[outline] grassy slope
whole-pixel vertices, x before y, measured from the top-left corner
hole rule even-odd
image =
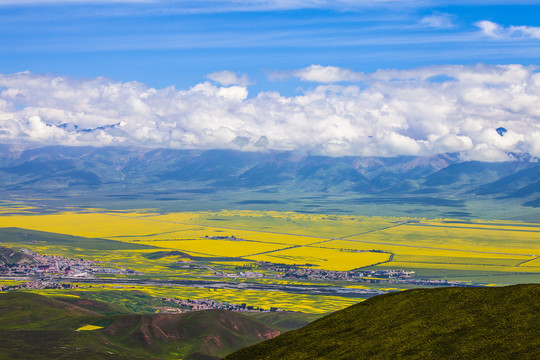
[[[86,249],[101,250],[130,250],[153,249],[154,247],[145,245],[135,244],[111,240],[75,236],[38,231],[16,228],[0,228],[0,242],[19,243],[22,245],[34,242],[52,245],[78,247]]]
[[[227,356],[227,360],[243,359],[422,359],[426,358],[445,359],[540,359],[540,284],[531,284],[496,288],[444,288],[424,290],[414,290],[378,296],[327,316],[303,328],[286,333],[274,339],[246,348]]]
[[[4,330],[25,329],[48,329],[63,328],[75,325],[80,322],[90,321],[86,319],[98,318],[101,315],[96,312],[80,306],[52,298],[30,293],[14,292],[0,293],[0,329]]]
[[[309,324],[317,319],[321,318],[321,314],[310,314],[299,312],[251,312],[244,314],[248,316],[256,319],[274,327],[283,332],[292,330],[300,328]]]
[[[160,355],[169,358],[181,357],[194,358],[214,357],[219,358],[235,350],[272,337],[278,335],[278,331],[262,323],[251,319],[240,314],[221,310],[211,310],[180,314],[154,314],[118,316],[116,321],[103,330],[104,335],[117,342],[134,349],[139,348],[151,354]]]
[[[277,319],[271,316],[261,320],[238,313],[219,310],[212,310],[179,314],[139,314],[129,313],[117,306],[86,298],[68,297],[49,297],[23,292],[0,293],[0,359],[59,359],[63,358],[96,359],[146,359],[150,358],[171,359],[218,359],[238,349],[278,335],[280,329],[269,324],[273,322],[286,322],[281,313]],[[79,327],[92,324],[105,327],[99,330],[75,332]],[[300,326],[301,316],[297,315],[293,319],[294,327]]]
[[[112,358],[108,353],[96,347],[89,350],[85,343],[100,343],[94,334],[81,334],[73,331],[81,326],[98,321],[102,316],[90,310],[55,299],[34,294],[17,292],[0,294],[0,337],[2,341],[0,347],[0,359],[57,359],[70,357],[84,359],[101,359]],[[86,353],[79,348],[86,348]]]

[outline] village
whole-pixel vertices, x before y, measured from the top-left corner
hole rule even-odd
[[[260,279],[264,278],[275,279],[290,279],[316,281],[341,281],[377,284],[405,284],[435,286],[468,286],[467,283],[437,279],[421,279],[415,278],[415,272],[401,269],[362,270],[350,271],[335,271],[313,268],[306,264],[304,266],[294,265],[277,264],[263,261],[247,266],[237,266],[234,270],[242,270],[234,273],[214,269],[208,266],[203,266],[212,271],[214,277]],[[142,273],[110,263],[115,267],[102,266],[106,263],[102,261],[77,258],[68,258],[56,255],[42,255],[27,249],[23,249],[19,251],[25,255],[26,260],[15,264],[0,264],[0,276],[11,277],[37,277],[41,280],[64,279],[94,279],[98,275],[143,275]],[[32,288],[45,288],[48,284],[30,282]],[[219,305],[213,304],[219,308],[224,308]],[[253,268],[262,270],[256,272]]]
[[[20,249],[21,253],[25,254],[27,259],[33,259],[31,260],[23,261],[16,264],[6,264],[0,265],[0,275],[5,276],[37,276],[51,278],[59,277],[80,278],[92,278],[99,274],[124,274],[141,275],[139,273],[127,268],[117,267],[109,267],[99,266],[105,262],[93,260],[70,258],[54,255],[44,255],[36,253],[27,249]]]
[[[176,304],[181,306],[182,309],[179,309],[180,312],[183,308],[184,311],[197,311],[213,309],[219,309],[232,311],[237,312],[269,312],[284,311],[273,306],[269,309],[265,309],[261,307],[255,306],[249,306],[245,303],[239,304],[241,305],[225,302],[219,302],[212,299],[184,299],[184,300],[176,298],[162,298],[162,300]]]
[[[400,269],[393,269],[350,271],[335,271],[305,267],[301,267],[294,265],[275,264],[268,262],[258,262],[256,266],[265,270],[265,273],[258,271],[252,271],[252,266],[243,266],[237,267],[237,270],[246,270],[235,273],[214,272],[214,276],[218,277],[237,278],[260,278],[283,279],[311,280],[318,281],[350,281],[373,284],[407,284],[431,286],[468,286],[467,283],[437,279],[421,279],[415,278],[415,271],[411,271]]]
[[[358,281],[369,280],[373,278],[380,279],[380,278],[389,279],[409,279],[416,273],[413,271],[407,271],[399,269],[352,271],[333,271],[321,269],[306,268],[302,268],[294,266],[283,266],[277,265],[269,267],[274,271],[281,273],[283,278],[292,278],[313,280]]]
[[[0,286],[0,292],[8,291],[21,290],[31,290],[52,289],[71,289],[79,287],[73,284],[67,283],[59,283],[48,281],[37,280],[35,281],[31,281],[18,284],[10,285]]]

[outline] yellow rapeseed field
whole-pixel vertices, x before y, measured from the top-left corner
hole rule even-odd
[[[461,222],[448,219],[414,219],[417,223],[403,224],[408,219],[378,217],[300,214],[287,212],[261,211],[235,211],[176,213],[161,214],[152,209],[117,211],[93,209],[74,209],[69,212],[50,214],[13,214],[27,209],[23,203],[2,203],[0,207],[0,227],[16,227],[79,236],[110,239],[149,245],[168,250],[178,250],[196,256],[227,257],[244,257],[251,260],[261,260],[289,264],[312,264],[319,268],[331,270],[348,270],[388,261],[392,252],[393,260],[380,266],[416,268],[493,270],[513,272],[525,269],[530,272],[540,272],[539,260],[527,262],[540,254],[540,226],[527,223],[477,220],[469,222]],[[167,271],[166,259],[158,261],[141,258],[144,251],[124,251],[105,255],[107,260],[126,264],[133,261],[135,268],[147,268],[153,271]],[[85,254],[93,258],[101,257],[102,253],[62,247],[49,247],[45,244],[36,244],[32,247],[52,253],[59,252]],[[352,252],[355,250],[376,250],[388,252]],[[228,236],[235,236],[237,241],[232,241]],[[222,239],[212,239],[208,237],[225,237]]]
[[[139,243],[150,245],[156,245],[162,248],[172,249],[186,252],[194,255],[235,257],[248,256],[253,254],[285,248],[287,246],[276,244],[271,244],[259,242],[243,241],[216,240],[203,238],[201,239],[170,241],[162,240],[157,243],[152,241],[142,241]]]
[[[149,286],[105,284],[91,287],[85,284],[78,284],[77,292],[108,291],[139,291],[151,296],[160,298],[165,297],[184,299],[213,299],[217,301],[239,304],[246,303],[250,305],[266,308],[275,307],[288,311],[301,311],[306,313],[319,314],[324,314],[339,310],[351,305],[358,303],[362,299],[333,296],[298,294],[276,291],[268,291],[214,288],[202,288],[175,286]],[[27,292],[37,293],[46,296],[80,296],[67,293],[70,290],[64,290],[60,292],[51,288],[50,290],[28,290]]]
[[[238,304],[245,303],[269,309],[271,307],[277,307],[283,310],[292,311],[299,311],[310,313],[322,314],[332,312],[357,303],[362,300],[355,298],[350,298],[334,296],[295,294],[277,291],[242,290],[236,289],[206,288],[180,287],[138,286],[125,286],[122,290],[137,290],[156,297],[168,297],[184,299],[213,299],[218,301],[227,302]],[[108,286],[109,289],[115,288]]]
[[[34,230],[73,235],[96,238],[107,238],[112,236],[143,235],[166,232],[176,230],[180,230],[183,225],[179,225],[172,223],[147,220],[143,217],[129,216],[120,216],[114,213],[91,213],[70,212],[64,213],[38,215],[22,215],[0,216],[0,227],[16,227]]]
[[[528,260],[528,261],[522,263],[518,266],[525,267],[529,267],[527,268],[534,267],[540,267],[540,256]]]
[[[390,255],[385,253],[361,252],[355,252],[341,251],[337,249],[332,249],[313,247],[298,247],[294,248],[275,252],[269,254],[247,257],[245,258],[261,261],[268,261],[277,263],[294,264],[300,265],[307,264],[315,265],[314,268],[317,268],[336,271],[345,271],[368,266],[389,260]]]
[[[86,325],[82,327],[81,327],[75,330],[78,331],[92,331],[104,328],[100,326],[90,325]]]

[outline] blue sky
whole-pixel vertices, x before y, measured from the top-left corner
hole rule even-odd
[[[314,64],[338,66],[368,73],[383,68],[403,69],[435,64],[474,64],[479,62],[490,64],[538,64],[540,57],[540,39],[527,36],[489,38],[475,23],[486,20],[505,27],[514,26],[540,27],[540,2],[499,1],[499,5],[481,5],[496,2],[432,1],[214,1],[22,1],[0,1],[0,69],[4,74],[27,70],[39,73],[56,73],[87,77],[105,76],[122,81],[137,80],[156,87],[174,85],[181,88],[190,86],[204,79],[207,73],[224,70],[246,73],[255,81],[254,90],[276,89],[290,93],[298,86],[293,83],[268,83],[266,75],[270,71],[302,68]]]
[[[103,0],[0,0],[0,142],[75,145],[118,145],[183,148],[229,148],[252,151],[301,149],[313,153],[331,155],[428,155],[444,152],[458,152],[466,159],[505,161],[514,159],[517,152],[540,158],[540,22],[540,1],[338,0],[225,0],[221,1]],[[503,126],[509,131],[502,136],[494,130]]]

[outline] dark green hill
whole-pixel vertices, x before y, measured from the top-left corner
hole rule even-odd
[[[221,310],[212,310],[174,314],[119,314],[115,307],[98,301],[82,298],[61,296],[53,298],[25,292],[0,293],[0,359],[191,359],[218,359],[236,350],[270,338],[279,335],[280,330],[260,320],[238,313]],[[101,329],[90,331],[75,331],[85,325],[101,326]],[[278,321],[271,317],[268,322]]]
[[[310,314],[299,312],[280,311],[282,312],[249,312],[244,314],[248,316],[256,319],[274,327],[283,332],[291,330],[300,328],[307,325],[312,322],[320,318],[323,315],[317,314]]]
[[[88,317],[95,318],[102,316],[93,311],[75,304],[67,303],[58,299],[52,298],[30,293],[18,292],[8,292],[6,293],[0,293],[0,329],[4,330],[41,329],[46,329],[50,330],[67,326],[76,326],[79,321],[85,322]]]
[[[141,352],[170,358],[203,359],[218,359],[236,350],[279,335],[279,331],[260,322],[238,313],[222,310],[207,310],[177,314],[153,314],[118,316],[115,321],[101,331],[106,337],[132,349],[137,349]]]
[[[540,284],[532,284],[495,288],[443,288],[424,290],[411,290],[374,297],[320,319],[301,329],[288,332],[274,339],[238,351],[226,357],[227,360],[272,359],[480,359],[540,359]]]
[[[189,259],[193,258],[192,256],[186,253],[178,251],[157,251],[159,252],[155,252],[142,255],[147,259],[156,260],[168,257],[180,257]]]
[[[90,238],[61,234],[11,227],[9,228],[0,228],[0,241],[7,243],[19,244],[23,245],[29,243],[35,243],[73,247],[92,250],[125,250],[148,249],[156,249],[153,246],[129,243],[119,241],[95,238]]]

